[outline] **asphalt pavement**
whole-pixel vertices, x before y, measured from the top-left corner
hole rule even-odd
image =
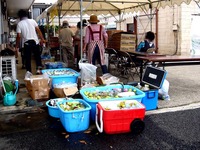
[[[90,128],[83,132],[71,133],[67,133],[62,126],[59,120],[49,119],[48,120],[45,125],[43,124],[40,129],[25,131],[21,132],[17,132],[1,135],[0,140],[0,149],[13,150],[55,150],[67,149],[78,150],[83,149],[81,150],[97,149],[101,150],[103,149],[128,150],[132,149],[137,150],[155,150],[153,149],[162,150],[196,150],[200,149],[200,128],[199,124],[200,120],[200,108],[178,111],[155,114],[146,115],[144,120],[145,124],[145,128],[143,132],[139,135],[135,135],[130,132],[121,134],[111,134],[99,133],[95,128],[94,124],[91,124]]]

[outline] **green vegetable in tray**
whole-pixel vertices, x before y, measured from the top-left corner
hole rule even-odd
[[[130,89],[125,89],[125,91],[123,91],[119,88],[113,88],[115,89],[101,91],[95,90],[97,91],[84,91],[84,94],[87,98],[92,99],[102,100],[103,99],[108,99],[119,98],[118,93],[123,92],[135,92],[135,95],[137,95],[137,93],[136,89],[128,88]]]
[[[59,70],[52,70],[46,71],[47,74],[51,76],[65,75],[75,75],[76,73],[76,72],[72,70],[67,70],[61,69]]]
[[[84,104],[80,103],[81,102],[71,101],[73,102],[68,102],[60,104],[60,107],[65,111],[82,110],[86,108]]]
[[[117,106],[120,108],[118,109],[131,108],[137,108],[137,106],[138,108],[137,103],[134,102],[128,103],[125,101],[120,102]]]

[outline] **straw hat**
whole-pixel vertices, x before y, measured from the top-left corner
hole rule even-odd
[[[96,15],[91,15],[89,20],[87,21],[90,23],[98,23],[99,21]]]

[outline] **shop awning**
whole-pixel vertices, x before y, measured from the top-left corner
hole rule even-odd
[[[128,0],[78,0],[58,0],[57,2],[48,8],[39,16],[38,15],[37,21],[40,21],[39,20],[47,17],[47,13],[49,13],[51,19],[52,18],[59,15],[58,14],[58,10],[60,10],[61,17],[67,15],[80,15],[80,10],[82,10],[82,15],[86,15],[85,14],[89,15],[93,14],[98,15],[107,15],[109,14],[115,16],[121,14],[126,14],[126,13],[142,11],[147,13],[150,9],[160,8],[161,7],[163,8],[167,6],[180,5],[183,3],[189,4],[192,0],[132,0],[134,1]],[[194,0],[198,3],[199,3],[200,0]]]
[[[9,18],[10,17],[16,18],[17,16],[17,12],[21,9],[26,9],[26,10],[30,9],[30,8],[34,2],[36,0],[6,0],[6,4],[4,5],[7,5],[7,10]]]
[[[82,2],[83,14],[87,14],[89,15],[93,14],[98,15],[104,14],[105,15],[109,14],[116,15],[123,13],[135,12],[140,11],[146,11],[150,9],[151,8],[156,8],[169,6],[173,6],[174,4],[179,5],[184,2],[184,3],[188,4],[192,1],[190,0],[131,0],[133,1],[129,0],[82,0]],[[62,11],[61,13],[62,15],[66,14],[71,15],[75,15],[80,14],[80,8],[81,0],[58,0],[57,3],[57,4],[62,5],[61,10]]]

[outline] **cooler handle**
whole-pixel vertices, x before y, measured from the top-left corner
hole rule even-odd
[[[95,120],[96,126],[99,132],[102,133],[103,131],[103,119],[102,121],[103,112],[104,111],[100,110],[100,119],[99,117],[100,121],[100,126],[98,123],[98,109],[96,104],[96,115]]]
[[[150,99],[155,97],[155,91],[148,91],[147,97]]]

